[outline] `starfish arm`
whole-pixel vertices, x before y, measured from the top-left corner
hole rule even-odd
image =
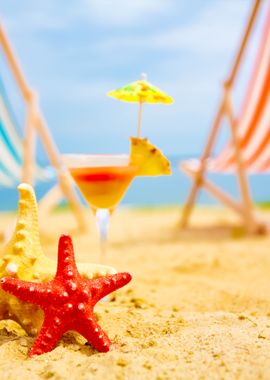
[[[107,335],[93,318],[89,318],[91,319],[85,319],[81,321],[80,326],[75,328],[81,335],[85,337],[90,344],[97,350],[100,352],[106,352],[110,350],[111,342],[108,336]]]
[[[107,295],[118,289],[122,287],[131,281],[132,277],[128,272],[122,272],[124,273],[119,273],[112,275],[98,278],[92,281],[91,284],[92,299],[94,304]]]
[[[66,326],[61,320],[61,319],[56,316],[49,316],[49,317],[45,315],[44,321],[38,336],[35,341],[29,353],[29,357],[36,355],[40,355],[50,351],[54,348],[58,341],[67,330]]]
[[[76,265],[74,255],[73,245],[71,237],[68,235],[62,235],[59,240],[58,249],[58,259],[56,277],[61,278],[65,277],[68,272],[70,271],[72,275],[72,277],[75,275],[79,274]]]
[[[12,294],[22,300],[28,302],[42,306],[44,299],[50,297],[51,293],[51,283],[44,284],[40,283],[31,282],[25,281],[19,279],[8,277],[3,277],[0,281],[2,289],[7,292]]]

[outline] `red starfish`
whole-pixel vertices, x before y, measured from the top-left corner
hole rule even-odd
[[[93,309],[96,303],[102,298],[119,288],[127,284],[131,279],[130,273],[120,273],[91,280],[81,277],[77,269],[74,257],[72,241],[69,236],[62,235],[59,240],[58,251],[58,259],[57,272],[54,280],[46,283],[42,283],[28,282],[13,278],[2,278],[1,283],[4,290],[11,293],[24,301],[39,305],[43,309],[45,316],[41,330],[34,344],[29,353],[29,356],[38,355],[51,351],[63,334],[69,330],[75,330],[85,337],[98,351],[105,352],[109,351],[111,345],[111,341],[106,334],[96,322]]]

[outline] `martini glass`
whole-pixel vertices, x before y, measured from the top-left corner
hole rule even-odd
[[[95,216],[99,234],[100,244],[100,254],[99,258],[101,263],[105,263],[108,238],[108,228],[110,216],[125,194],[129,186],[136,175],[138,167],[130,164],[130,156],[125,154],[121,155],[99,155],[77,154],[67,154],[63,156],[63,161],[80,190]]]

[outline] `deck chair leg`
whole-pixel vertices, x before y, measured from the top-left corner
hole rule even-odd
[[[38,116],[36,126],[38,133],[45,148],[51,163],[57,172],[60,187],[64,195],[70,204],[72,210],[77,219],[79,227],[82,231],[88,231],[88,224],[83,209],[77,196],[72,186],[71,180],[68,172],[63,166],[61,162],[60,156],[48,129],[47,130],[45,122],[43,119],[40,110],[37,114]]]
[[[41,218],[46,214],[48,214],[55,206],[55,205],[59,204],[63,196],[61,189],[58,183],[50,189],[39,202],[39,214]]]
[[[209,181],[204,178],[202,181],[201,187],[204,189],[217,199],[226,206],[230,208],[243,220],[246,216],[245,209],[241,203],[238,203],[231,197],[221,189]],[[248,232],[259,234],[265,234],[269,229],[266,223],[263,222],[258,219],[255,219],[255,217],[253,214],[253,218],[254,223],[251,229],[247,229]],[[183,170],[187,175],[194,177],[196,173],[193,172],[184,167]]]
[[[74,189],[73,189],[70,177],[68,173],[64,171],[58,173],[59,183],[62,192],[68,201],[75,216],[76,216],[79,226],[82,231],[87,231],[89,228],[89,223],[88,223],[78,197],[76,194]]]
[[[21,181],[25,183],[32,184],[33,182],[33,177],[35,149],[35,135],[34,120],[33,107],[33,103],[30,97],[27,105],[27,109],[26,124],[23,145],[23,159],[22,176]]]
[[[208,139],[204,150],[202,155],[200,159],[200,167],[197,173],[194,173],[194,181],[190,192],[187,200],[183,209],[182,216],[180,223],[180,227],[184,228],[187,226],[189,219],[191,213],[196,199],[197,194],[201,186],[202,180],[203,180],[206,168],[206,163],[208,158],[211,153],[214,144],[219,130],[220,124],[222,120],[224,113],[224,98],[220,105],[215,117],[212,129]]]
[[[207,191],[222,203],[233,210],[241,217],[243,217],[244,212],[242,206],[226,193],[207,179],[203,178],[201,183],[201,187],[205,189]],[[188,167],[183,166],[182,169],[186,174],[194,178],[196,175],[196,173],[188,169]]]
[[[240,146],[235,119],[233,112],[233,110],[230,93],[230,88],[225,85],[225,89],[226,113],[227,114],[231,130],[232,138],[232,142],[234,146],[235,152],[235,158],[237,170],[239,186],[242,199],[243,209],[244,212],[243,217],[243,221],[246,228],[249,232],[255,232],[258,226],[255,221],[252,210],[252,203],[251,199],[249,186]]]
[[[184,206],[182,213],[182,217],[180,222],[180,226],[183,228],[186,228],[188,224],[190,216],[196,200],[196,197],[200,187],[200,183],[199,176],[198,176],[194,178],[194,181],[190,192],[187,200]]]

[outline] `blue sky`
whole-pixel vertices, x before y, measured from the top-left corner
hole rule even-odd
[[[61,152],[76,152],[123,153],[128,151],[128,136],[136,134],[137,105],[118,102],[105,96],[107,91],[135,80],[145,71],[150,81],[171,95],[176,100],[172,106],[144,105],[142,134],[169,154],[186,154],[199,152],[204,142],[221,93],[221,84],[227,74],[252,2],[248,0],[99,0],[49,0],[45,1],[23,0],[9,0],[0,2],[0,15],[31,86],[39,91],[42,110]],[[240,94],[246,81],[247,73],[257,45],[257,36],[260,25],[260,17],[256,30],[236,94]],[[236,95],[236,105],[241,97]],[[2,69],[4,74],[5,68],[2,61]]]

